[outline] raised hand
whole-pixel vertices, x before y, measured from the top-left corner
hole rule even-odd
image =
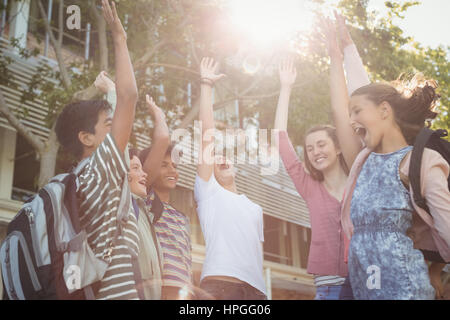
[[[346,19],[335,10],[334,11],[334,15],[336,19],[337,23],[337,28],[340,40],[342,45],[341,46],[343,50],[346,46],[353,44],[353,41],[349,32],[346,25]]]
[[[109,78],[107,73],[104,71],[103,71],[99,73],[99,74],[96,78],[94,85],[98,90],[104,93],[108,93],[110,90],[114,90],[115,88],[115,83]]]
[[[147,181],[147,187],[150,187],[159,175],[161,165],[166,154],[167,149],[170,143],[170,134],[165,119],[165,114],[156,104],[152,98],[148,95],[146,95],[146,103],[148,110],[154,121],[154,129],[152,139],[152,146],[148,155],[143,164],[144,171],[148,174]]]
[[[155,121],[161,120],[164,121],[165,119],[165,115],[163,111],[157,106],[152,97],[150,97],[147,93],[146,98],[146,103],[149,112]]]
[[[342,58],[342,55],[338,45],[337,39],[336,28],[333,22],[328,18],[322,18],[321,21],[321,25],[325,38],[325,40],[327,44],[329,55],[332,57],[338,57]]]
[[[295,82],[297,74],[295,69],[293,60],[291,59],[286,59],[281,62],[279,66],[279,70],[280,82],[282,88],[286,87],[291,88]]]
[[[200,72],[202,80],[205,79],[209,80],[213,83],[227,76],[224,74],[217,74],[217,71],[219,66],[218,62],[216,62],[211,58],[206,57],[202,59],[200,66]]]
[[[106,22],[112,31],[113,37],[115,39],[118,37],[123,37],[125,40],[127,37],[126,33],[118,16],[115,3],[113,0],[112,5],[112,9],[109,3],[109,0],[102,0],[103,14],[104,17]]]

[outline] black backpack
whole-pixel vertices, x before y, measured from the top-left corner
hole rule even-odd
[[[414,194],[414,201],[416,205],[423,209],[429,214],[431,215],[425,199],[422,195],[420,189],[421,181],[420,176],[423,152],[425,147],[436,151],[450,164],[450,143],[442,138],[447,136],[448,134],[446,130],[441,129],[434,131],[425,127],[420,131],[415,140],[411,156],[409,171],[408,173],[410,184]],[[447,263],[438,252],[426,250],[421,250],[426,260],[436,262]],[[450,191],[450,177],[448,177],[448,186]]]

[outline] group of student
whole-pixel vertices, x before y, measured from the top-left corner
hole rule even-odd
[[[169,132],[163,111],[146,95],[146,104],[153,119],[154,127],[151,147],[140,152],[127,147],[132,129],[138,97],[136,82],[127,46],[127,38],[113,3],[103,0],[103,13],[113,35],[116,73],[115,84],[102,72],[94,84],[107,95],[107,100],[84,101],[68,104],[58,117],[55,130],[62,146],[80,160],[77,193],[81,223],[87,234],[89,244],[95,255],[109,264],[95,295],[95,299],[190,299],[263,300],[267,298],[263,270],[263,212],[260,206],[238,192],[232,159],[215,155],[213,135],[206,133],[215,128],[213,108],[213,87],[224,75],[218,73],[218,62],[206,57],[200,63],[201,84],[199,119],[202,123],[202,144],[194,189],[197,211],[206,245],[206,252],[199,289],[193,286],[191,243],[188,217],[170,205],[170,193],[176,186],[178,178],[177,164],[173,161]],[[327,125],[317,126],[307,132],[304,144],[304,164],[298,159],[287,133],[289,97],[297,75],[293,62],[288,60],[281,63],[279,70],[281,86],[274,127],[279,130],[279,150],[286,169],[299,193],[306,202],[310,212],[312,235],[307,271],[313,275],[317,290],[316,299],[433,299],[439,290],[431,285],[433,279],[419,247],[421,239],[429,240],[426,245],[450,261],[450,195],[447,185],[449,165],[437,152],[426,149],[422,165],[423,182],[422,189],[435,224],[427,224],[413,216],[423,217],[427,215],[411,201],[407,178],[411,142],[425,120],[436,116],[432,109],[437,98],[433,82],[412,88],[409,98],[389,84],[371,84],[341,16],[337,15],[338,33],[344,48],[338,48],[335,27],[330,21],[325,21],[331,65],[330,74],[331,104],[336,128]],[[375,264],[381,272],[381,288],[374,290],[367,286],[367,269]],[[414,242],[407,231],[416,228],[418,240]],[[130,199],[128,207],[121,205],[124,199]],[[347,73],[348,91],[343,66]]]

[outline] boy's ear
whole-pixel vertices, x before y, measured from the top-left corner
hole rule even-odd
[[[91,133],[85,131],[81,131],[78,133],[78,137],[83,146],[89,148],[94,146],[94,135]]]

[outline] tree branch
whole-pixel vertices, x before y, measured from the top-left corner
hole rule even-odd
[[[38,0],[38,4],[40,11],[44,24],[46,31],[49,35],[50,41],[55,52],[59,67],[61,75],[61,80],[65,88],[68,89],[71,87],[71,81],[64,62],[61,50],[61,46],[59,46],[57,40],[56,40],[47,17],[47,15],[42,4],[41,0]]]
[[[136,70],[143,68],[154,55],[159,50],[169,42],[165,39],[164,39],[160,41],[155,45],[154,45],[152,49],[146,53],[134,63]]]
[[[271,98],[276,96],[280,93],[280,89],[276,91],[268,94],[261,95],[247,96],[237,95],[233,97],[224,100],[216,103],[213,106],[213,110],[217,110],[223,107],[227,104],[233,101],[238,100],[251,100],[266,99]],[[199,100],[196,100],[193,105],[191,109],[181,122],[178,128],[184,129],[194,120],[197,115],[199,111]],[[293,86],[293,89],[302,87],[308,83],[306,80],[305,82],[297,85]]]
[[[106,27],[106,23],[102,15],[91,0],[89,2],[90,10],[93,14],[95,18],[97,26],[98,32],[99,49],[100,57],[99,56],[100,62],[100,70],[107,71],[109,66],[108,55],[107,32]]]
[[[20,121],[13,113],[11,109],[7,105],[2,91],[0,88],[0,113],[2,113],[11,125],[13,127],[27,140],[36,151],[36,152],[41,153],[45,148],[45,144],[23,124]]]
[[[61,48],[62,46],[63,40],[64,26],[63,22],[64,12],[64,0],[60,0],[59,3],[58,23],[58,47]]]

